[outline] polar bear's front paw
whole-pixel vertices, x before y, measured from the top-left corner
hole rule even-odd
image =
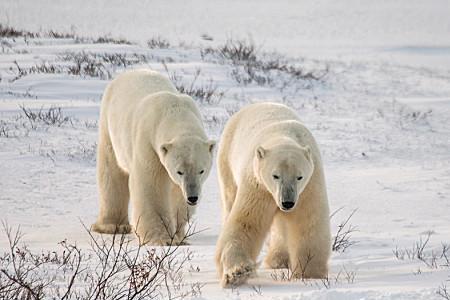
[[[221,283],[224,288],[237,286],[246,283],[247,280],[254,275],[255,269],[255,265],[253,264],[248,264],[244,265],[241,265],[225,271],[222,277],[222,281]]]
[[[112,234],[127,234],[132,232],[132,228],[130,224],[108,224],[94,223],[91,227],[91,231],[94,231],[99,233]]]

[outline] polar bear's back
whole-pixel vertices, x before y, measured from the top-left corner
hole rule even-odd
[[[250,146],[255,143],[258,143],[259,138],[258,133],[267,127],[280,122],[281,121],[286,121],[290,120],[295,121],[299,121],[299,120],[295,112],[289,108],[287,106],[275,103],[258,103],[249,105],[242,109],[231,118],[224,130],[225,135],[224,138],[230,142],[230,150],[233,150],[234,146],[235,145],[242,149],[239,145],[245,144]]]
[[[164,92],[179,93],[170,81],[170,80],[157,72],[146,69],[142,69],[138,70],[134,70],[123,73],[116,77],[108,86],[103,98],[103,102],[117,102],[124,101],[128,106],[144,98],[145,96],[159,92]],[[111,104],[103,103],[109,105]]]

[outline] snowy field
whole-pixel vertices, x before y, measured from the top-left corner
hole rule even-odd
[[[65,239],[87,249],[90,239],[82,224],[88,226],[95,221],[98,206],[95,173],[95,158],[100,98],[106,85],[116,74],[128,69],[151,68],[165,74],[197,99],[210,137],[218,139],[227,119],[246,104],[262,101],[280,102],[294,108],[316,137],[323,154],[331,212],[337,211],[331,220],[333,236],[337,234],[340,225],[350,217],[342,231],[350,230],[348,249],[332,252],[329,280],[291,281],[284,278],[285,272],[263,269],[243,287],[227,290],[220,288],[214,265],[214,249],[221,225],[219,193],[215,168],[207,181],[196,219],[197,233],[191,239],[191,271],[185,271],[184,281],[201,284],[201,295],[190,296],[199,299],[450,299],[450,265],[450,76],[450,2],[443,0],[355,1],[237,1],[202,0],[188,1],[98,1],[76,0],[55,5],[53,1],[2,0],[0,4],[0,196],[0,219],[25,233],[22,241],[36,252],[58,249],[58,243]],[[231,54],[222,47],[240,44],[250,50],[250,58]],[[6,233],[0,232],[0,254],[9,250]],[[15,28],[18,32],[7,34],[5,28]]]

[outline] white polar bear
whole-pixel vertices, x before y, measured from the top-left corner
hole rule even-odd
[[[218,156],[218,169],[224,218],[222,230],[216,247],[216,264],[223,287],[242,284],[254,273],[257,258],[267,234],[270,230],[269,250],[265,262],[266,266],[273,268],[284,268],[289,267],[295,278],[323,278],[327,276],[331,244],[328,203],[321,159],[318,147],[309,130],[302,125],[294,111],[283,105],[272,103],[260,103],[247,106],[230,118],[226,125],[219,145]]]
[[[156,245],[164,245],[181,242],[184,235],[184,227],[200,197],[201,187],[210,171],[215,142],[208,140],[203,127],[200,114],[194,102],[189,96],[180,94],[168,79],[154,71],[146,70],[136,70],[123,73],[110,83],[106,89],[102,100],[99,127],[99,136],[97,166],[97,174],[100,212],[96,223],[92,225],[92,230],[102,233],[127,233],[131,231],[128,219],[128,204],[130,199],[132,207],[132,225],[141,242]]]

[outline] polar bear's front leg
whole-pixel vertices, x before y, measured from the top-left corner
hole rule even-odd
[[[141,164],[140,166],[135,166],[130,175],[130,197],[133,207],[132,222],[140,243],[161,246],[174,244],[175,234],[174,224],[170,209],[170,201],[169,197],[170,191],[170,180],[164,172],[158,172],[155,170],[150,170],[145,165]]]
[[[275,215],[271,228],[269,246],[268,252],[265,258],[264,263],[266,267],[274,269],[288,268],[289,262],[289,257],[287,245],[288,245],[287,234],[288,232],[286,226],[285,221],[283,217],[284,212],[278,211]]]
[[[329,241],[325,238],[317,236],[298,240],[297,245],[290,245],[289,250],[290,269],[294,278],[316,278],[314,279],[325,278],[328,276],[328,264],[330,249],[329,251],[330,245]]]
[[[172,183],[170,198],[170,200],[173,204],[172,207],[173,219],[176,220],[175,234],[176,236],[175,242],[178,246],[179,244],[186,245],[190,243],[187,239],[187,235],[191,234],[193,232],[186,232],[193,228],[186,228],[187,225],[188,227],[197,207],[195,206],[188,205],[186,200],[183,195],[178,185]]]
[[[249,277],[254,274],[256,267],[256,259],[260,251],[276,210],[276,206],[274,201],[266,197],[262,197],[263,192],[253,191],[247,187],[243,187],[237,194],[236,200],[231,212],[224,225],[218,241],[216,253],[216,264],[221,281],[223,287],[235,286],[245,283]]]
[[[329,216],[327,204],[316,197],[314,202],[306,200],[301,206],[296,208],[296,211],[285,215],[285,222],[286,222],[289,257],[289,265],[293,275],[296,278],[326,278],[328,274],[328,262],[331,251],[331,240],[329,222]],[[321,203],[327,207],[321,208]]]

